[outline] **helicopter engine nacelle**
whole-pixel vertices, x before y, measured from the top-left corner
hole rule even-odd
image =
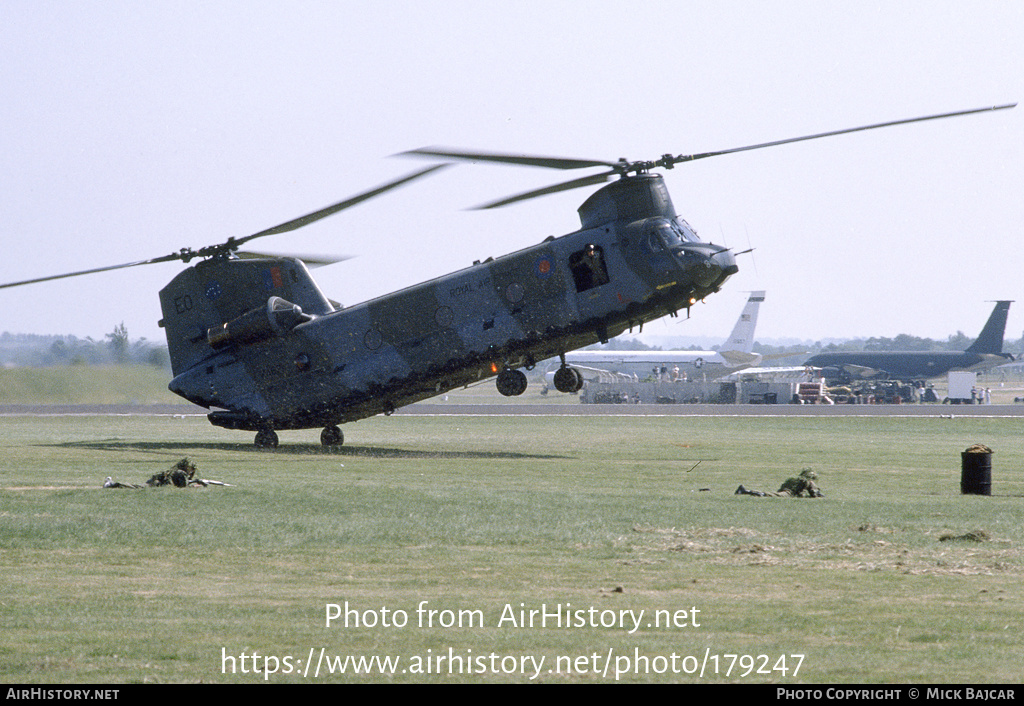
[[[247,344],[282,336],[300,324],[312,320],[310,315],[304,314],[301,307],[280,297],[272,296],[267,300],[266,305],[249,310],[231,321],[209,328],[207,332],[207,341],[212,348],[219,349],[231,344]]]

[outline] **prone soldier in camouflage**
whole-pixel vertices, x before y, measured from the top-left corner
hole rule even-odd
[[[204,481],[194,478],[198,467],[189,457],[185,457],[167,469],[156,474],[146,481],[146,486],[130,483],[124,483],[115,481],[109,476],[104,480],[103,488],[123,488],[140,489],[147,486],[154,487],[172,485],[176,487],[183,488],[194,482],[205,485],[209,481]]]
[[[194,477],[197,469],[196,464],[188,457],[184,457],[169,468],[154,475],[146,482],[147,485],[157,487],[155,486],[173,485],[180,488],[187,487]]]
[[[818,478],[816,472],[809,468],[804,468],[797,477],[788,478],[774,495],[781,496],[818,498],[824,497],[816,482]]]
[[[809,468],[805,468],[795,477],[790,477],[783,482],[778,491],[771,493],[747,489],[741,484],[733,494],[742,495],[749,495],[759,497],[797,497],[820,498],[825,497],[816,482],[818,478],[817,473]]]

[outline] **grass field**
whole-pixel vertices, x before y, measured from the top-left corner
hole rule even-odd
[[[248,682],[539,682],[1018,683],[1024,678],[1024,464],[1020,420],[983,418],[418,417],[396,414],[347,425],[347,446],[335,453],[321,452],[315,431],[285,434],[277,452],[255,451],[249,434],[214,429],[201,417],[0,417],[0,681],[16,683]],[[185,455],[196,461],[201,476],[231,483],[232,488],[101,490],[104,477],[139,484]],[[992,447],[992,497],[959,495],[960,452],[975,442]],[[738,485],[770,491],[806,466],[818,471],[825,499],[756,498],[732,494]],[[398,659],[358,674],[345,656]],[[521,623],[531,610],[548,610],[547,625]]]
[[[0,368],[0,404],[187,404],[184,400],[167,390],[172,373],[162,368],[146,365],[70,366]],[[548,366],[543,364],[530,374],[529,390],[521,397],[504,397],[496,392],[493,379],[431,399],[431,404],[468,404],[481,403],[514,405],[524,402],[535,404],[563,404],[575,401],[575,396],[552,392],[546,395],[538,393],[544,384],[544,372]],[[1018,373],[996,371],[978,375],[978,387],[990,389],[993,404],[1013,404],[1015,399],[1024,398],[1024,378]],[[934,389],[941,400],[946,394],[946,380],[936,380]]]
[[[115,404],[184,403],[183,399],[168,390],[167,385],[171,378],[170,370],[148,365],[111,365],[105,366],[69,365],[67,366],[0,368],[0,404]]]

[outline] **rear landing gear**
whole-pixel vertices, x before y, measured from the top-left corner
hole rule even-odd
[[[279,444],[279,437],[273,429],[261,429],[256,435],[254,443],[257,448],[264,449],[270,449],[277,448]]]
[[[323,447],[327,448],[341,446],[344,440],[343,431],[337,426],[333,425],[324,428],[321,433],[320,440]],[[257,432],[254,443],[257,448],[264,449],[276,449],[279,445],[279,438],[276,432],[272,429],[267,428]]]
[[[343,445],[344,437],[342,430],[337,425],[333,425],[324,428],[321,433],[320,440],[323,447],[327,448],[339,446]]]

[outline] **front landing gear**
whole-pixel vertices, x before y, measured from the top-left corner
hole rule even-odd
[[[565,366],[561,366],[554,374],[553,380],[555,388],[560,392],[565,393],[575,393],[582,389],[584,382],[582,375],[577,369]]]
[[[496,382],[497,388],[500,393],[505,396],[517,396],[523,394],[527,388],[528,384],[527,377],[522,371],[509,368],[505,368],[498,374]]]
[[[274,430],[267,428],[257,432],[254,443],[257,448],[264,449],[272,449],[277,448],[279,444],[279,440],[278,436]]]
[[[340,446],[344,444],[344,436],[342,430],[337,425],[333,425],[324,428],[321,433],[320,440],[323,447],[328,448]]]

